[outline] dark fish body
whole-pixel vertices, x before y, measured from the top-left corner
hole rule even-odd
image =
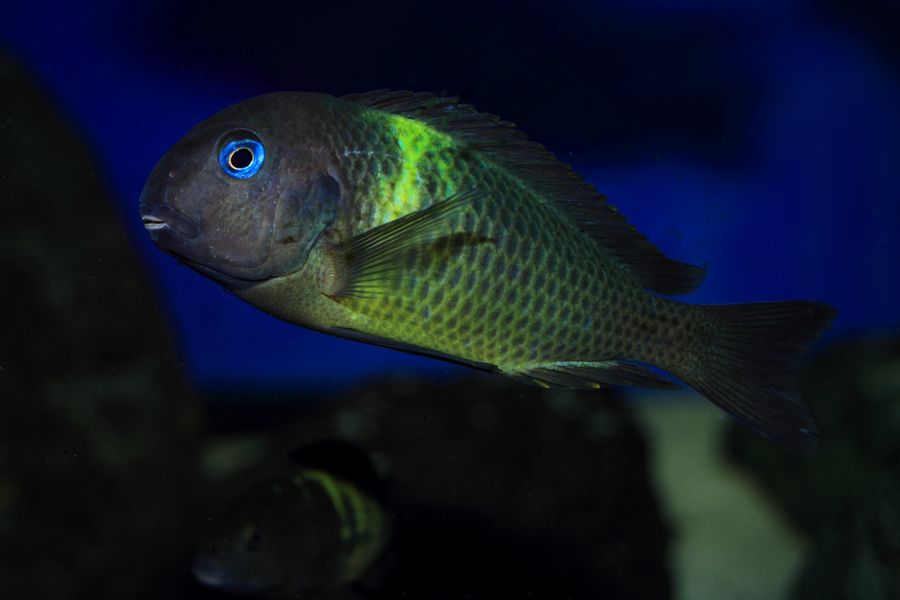
[[[224,111],[198,126],[159,163],[142,197],[142,212],[158,244],[251,303],[283,319],[337,335],[445,358],[543,385],[588,388],[612,383],[674,388],[672,381],[647,368],[648,364],[678,376],[757,431],[800,453],[815,450],[815,425],[799,398],[795,371],[804,353],[835,314],[828,305],[803,301],[699,307],[664,297],[691,292],[703,279],[703,269],[668,259],[636,230],[587,183],[507,123],[446,98],[407,92],[376,92],[339,98],[315,94],[279,94],[253,99]],[[234,130],[249,131],[266,146],[266,161],[252,177],[241,181],[217,172],[216,154]]]
[[[201,542],[194,565],[194,575],[203,584],[230,592],[291,598],[338,589],[361,578],[382,553],[389,535],[390,521],[381,503],[353,483],[332,473],[317,469],[299,468],[259,483],[231,501],[224,512],[212,520]]]

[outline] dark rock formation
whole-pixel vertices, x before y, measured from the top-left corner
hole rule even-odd
[[[40,91],[9,61],[0,57],[0,244],[0,499],[0,580],[5,598],[164,598],[187,577],[184,565],[188,551],[180,541],[187,526],[189,493],[194,477],[196,431],[200,423],[196,402],[174,367],[175,353],[142,271],[83,144]]]
[[[833,347],[814,362],[804,377],[803,391],[820,425],[823,449],[813,458],[794,457],[733,427],[729,437],[729,453],[736,462],[752,472],[794,524],[811,538],[812,547],[794,588],[795,599],[864,598],[900,598],[900,414],[900,340],[868,340]]]
[[[664,598],[670,594],[665,545],[670,537],[649,483],[643,438],[621,399],[613,393],[549,391],[526,387],[499,376],[473,377],[457,381],[397,379],[369,385],[343,398],[324,402],[283,429],[268,447],[269,456],[285,457],[292,447],[325,438],[338,438],[366,449],[392,484],[392,505],[397,533],[385,572],[369,594],[375,598]]]

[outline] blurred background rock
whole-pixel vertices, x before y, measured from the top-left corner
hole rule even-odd
[[[619,395],[538,390],[499,378],[474,376],[458,380],[432,382],[408,376],[372,383],[346,396],[323,402],[269,434],[235,433],[217,435],[207,455],[206,471],[211,475],[244,483],[282,462],[295,445],[321,439],[339,439],[367,450],[392,488],[391,502],[395,531],[392,560],[373,596],[379,598],[597,598],[664,598],[670,595],[669,572],[666,562],[669,533],[650,483],[645,443],[633,417]],[[246,421],[238,409],[216,423],[221,428]],[[274,458],[274,465],[262,466],[253,456]],[[251,464],[242,468],[235,456],[249,457]],[[242,411],[253,412],[254,404],[247,403]]]
[[[830,348],[812,365],[805,377],[804,394],[816,414],[824,442],[820,454],[813,460],[804,460],[776,452],[734,427],[728,435],[728,452],[734,462],[752,474],[790,521],[808,540],[810,547],[793,588],[792,597],[800,599],[853,598],[900,598],[900,424],[900,340],[888,338],[843,343]]]
[[[184,543],[185,532],[192,527],[189,496],[197,480],[195,468],[201,419],[198,402],[181,377],[179,357],[141,265],[131,247],[82,139],[32,81],[5,56],[0,55],[0,198],[3,214],[0,224],[0,508],[0,578],[4,596],[15,598],[166,598],[190,575],[185,567],[191,551]]]

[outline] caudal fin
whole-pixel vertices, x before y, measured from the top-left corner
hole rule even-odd
[[[824,303],[800,301],[696,307],[703,311],[703,320],[710,324],[702,338],[696,340],[689,359],[678,374],[695,389],[755,431],[798,454],[812,454],[817,450],[818,440],[816,426],[808,408],[801,402],[798,381],[798,370],[804,355],[836,315],[836,310]]]

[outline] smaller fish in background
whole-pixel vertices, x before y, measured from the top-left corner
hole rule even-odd
[[[390,532],[390,518],[381,499],[373,466],[366,453],[339,442],[319,442],[292,453],[292,466],[276,476],[261,481],[233,499],[218,517],[213,518],[201,540],[193,566],[194,577],[204,585],[231,593],[283,598],[307,597],[336,590],[359,580],[371,569],[386,547]]]

